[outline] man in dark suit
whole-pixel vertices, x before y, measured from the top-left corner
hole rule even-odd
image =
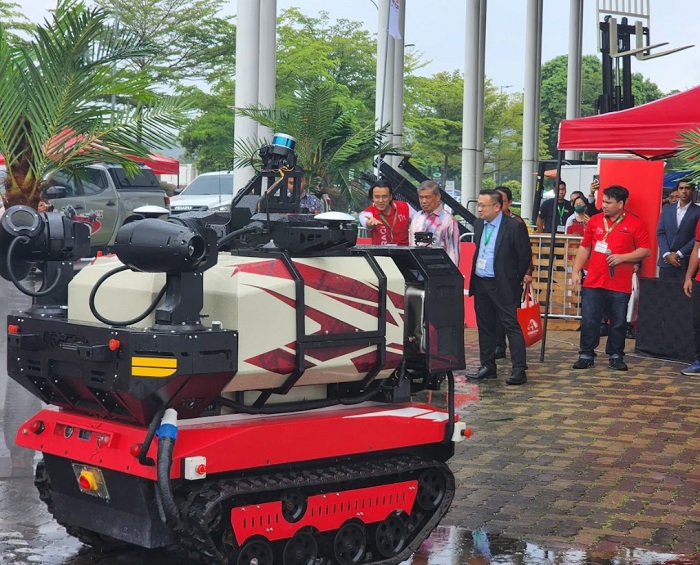
[[[505,384],[518,385],[526,383],[526,349],[523,335],[517,319],[517,309],[520,303],[522,289],[521,284],[531,262],[531,250],[528,232],[524,224],[502,213],[503,202],[501,194],[494,190],[482,190],[479,195],[477,208],[480,219],[475,222],[475,239],[476,249],[471,272],[470,293],[475,299],[475,310],[478,330],[481,366],[475,374],[468,377],[474,381],[498,377],[495,360],[497,328],[500,322],[505,330],[511,352],[512,372]]]
[[[677,184],[679,198],[677,203],[663,206],[657,228],[657,235],[659,251],[659,278],[680,281],[684,281],[688,263],[688,256],[692,251],[695,240],[695,231],[700,215],[700,206],[693,203],[694,185],[682,179]]]

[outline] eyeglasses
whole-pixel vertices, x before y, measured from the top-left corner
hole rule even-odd
[[[373,195],[372,200],[379,201],[390,200],[391,198],[392,197],[387,195],[383,195],[381,196],[374,196]]]
[[[482,209],[488,207],[492,207],[496,204],[492,203],[490,204],[486,204],[478,203],[477,206],[478,209]]]

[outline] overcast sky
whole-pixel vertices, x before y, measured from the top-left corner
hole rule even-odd
[[[402,0],[406,6],[406,43],[412,44],[432,63],[420,72],[428,75],[443,70],[464,70],[464,36],[466,0]],[[522,90],[524,79],[524,56],[525,40],[524,25],[527,0],[488,0],[487,20],[486,74],[496,86],[503,87],[504,92]],[[652,43],[670,43],[657,51],[699,43],[700,0],[650,0],[651,23],[650,34]],[[632,72],[640,72],[659,86],[662,91],[683,90],[700,85],[700,45],[678,53],[646,61],[632,60]],[[278,12],[291,6],[298,6],[304,14],[314,15],[324,9],[332,18],[345,18],[363,22],[368,31],[376,32],[378,27],[377,10],[372,0],[277,0]],[[568,39],[569,0],[544,0],[543,62],[567,52]],[[597,54],[596,0],[584,0],[584,29],[583,48],[584,54]],[[28,16],[37,21],[46,16],[46,10],[56,5],[54,0],[19,0]],[[225,13],[235,14],[237,1],[232,0]]]

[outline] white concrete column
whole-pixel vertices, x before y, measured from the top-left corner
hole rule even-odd
[[[527,0],[526,23],[524,99],[522,166],[522,216],[533,221],[532,214],[536,171],[537,167],[539,125],[539,87],[541,72],[541,40],[542,8],[543,0]]]
[[[574,119],[580,117],[581,95],[581,75],[582,53],[583,0],[570,0],[569,31],[568,58],[567,81],[567,94],[566,119]],[[573,151],[565,151],[565,159],[577,159],[577,152]]]
[[[271,108],[275,106],[276,71],[276,30],[277,0],[263,0],[260,4],[259,64],[258,104],[262,107]],[[268,128],[258,124],[258,139],[271,141],[273,132]]]
[[[480,6],[480,0],[466,0],[464,92],[462,148],[462,166],[461,203],[466,206],[468,200],[475,199],[477,193],[475,184],[476,172],[476,165],[478,112],[479,46]]]
[[[394,39],[393,90],[392,113],[392,129],[393,133],[392,140],[393,145],[402,149],[403,142],[404,89],[405,37],[405,22],[406,0],[400,1],[399,16],[399,30],[401,35],[401,39]],[[392,166],[397,167],[402,158],[393,155],[389,161]]]
[[[388,34],[389,20],[390,0],[378,0],[377,53],[376,87],[375,102],[375,126],[378,131],[384,124],[390,123],[390,127],[387,134],[381,139],[385,142],[391,142],[393,138],[392,128],[393,114],[394,70],[395,39]]]
[[[235,87],[235,107],[240,108],[258,104],[258,99],[260,7],[261,0],[237,0],[236,68]],[[240,142],[257,138],[258,130],[257,123],[249,118],[236,114],[234,128],[234,141]],[[255,174],[254,169],[250,166],[237,169],[234,175],[234,193],[244,187]]]
[[[475,198],[482,187],[483,181],[484,157],[484,104],[485,70],[486,32],[487,0],[480,0],[479,29],[478,35],[479,39],[478,65],[477,84],[478,91],[477,98],[476,150],[475,177]]]

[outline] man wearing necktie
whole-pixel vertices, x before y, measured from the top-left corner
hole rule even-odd
[[[475,374],[468,377],[474,381],[497,377],[495,357],[498,322],[503,325],[511,352],[512,372],[505,384],[518,385],[526,383],[526,349],[523,334],[517,319],[517,309],[520,304],[522,291],[522,281],[530,265],[532,256],[528,232],[525,224],[502,213],[503,200],[501,194],[494,190],[482,190],[479,195],[477,209],[479,217],[475,224],[475,236],[476,252],[474,256],[470,285],[470,293],[475,299],[475,308],[479,339],[480,362],[481,366]]]

